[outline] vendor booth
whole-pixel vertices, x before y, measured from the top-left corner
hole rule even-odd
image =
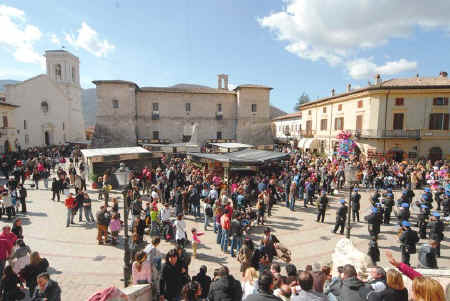
[[[208,143],[207,145],[208,149],[211,149],[211,152],[216,153],[225,153],[238,151],[251,148],[254,148],[254,145],[245,144],[233,142],[228,142],[230,143]]]

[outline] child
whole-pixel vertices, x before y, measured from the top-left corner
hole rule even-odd
[[[194,228],[191,230],[192,234],[192,241],[193,239],[192,245],[193,253],[193,257],[196,258],[197,250],[198,246],[200,243],[200,241],[198,237],[204,234],[203,232],[197,232],[196,228]]]
[[[380,261],[380,253],[376,238],[377,237],[372,237],[370,242],[369,243],[369,247],[368,254],[371,259],[374,266],[376,266],[378,261]]]
[[[119,232],[121,227],[121,223],[119,217],[117,213],[114,213],[111,220],[110,221],[109,226],[112,236],[112,245],[116,245],[117,243]]]

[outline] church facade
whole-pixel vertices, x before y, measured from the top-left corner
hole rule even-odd
[[[15,130],[17,128],[17,137],[14,143],[17,148],[25,148],[39,146],[59,145],[69,141],[76,141],[85,140],[85,134],[82,110],[81,93],[79,70],[79,59],[68,51],[62,50],[47,50],[45,54],[47,72],[16,84],[5,85],[5,98],[7,102],[19,106],[12,112]]]
[[[271,118],[270,93],[272,88],[259,85],[241,85],[232,90],[228,90],[228,76],[221,73],[218,77],[218,84],[217,88],[195,85],[181,84],[169,87],[140,87],[133,82],[114,80],[95,80],[98,110],[97,108],[96,126],[92,143],[94,147],[101,146],[115,147],[136,145],[137,141],[152,141],[163,140],[173,143],[190,141],[194,125],[198,126],[198,141],[201,145],[211,139],[231,139],[244,143],[259,145],[272,143],[272,137],[270,128]]]

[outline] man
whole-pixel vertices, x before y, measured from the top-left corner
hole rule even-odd
[[[58,203],[60,200],[60,193],[62,189],[62,181],[61,179],[53,178],[52,183],[52,201],[54,201],[56,196]]]
[[[192,281],[195,281],[199,283],[201,287],[202,292],[201,297],[200,295],[201,300],[206,300],[208,296],[208,292],[209,293],[212,280],[210,279],[212,278],[207,275],[207,267],[204,265],[202,265],[198,274],[197,275],[192,277]]]
[[[74,217],[78,211],[79,213],[79,220],[80,224],[82,221],[82,217],[84,201],[84,193],[80,190],[79,189],[75,198],[75,205],[76,203],[75,212],[73,212]]]
[[[41,300],[50,301],[61,301],[61,290],[57,282],[53,280],[51,280],[48,273],[42,273],[37,276],[37,283],[38,285],[35,290],[31,300],[34,301],[43,301]]]
[[[107,212],[106,207],[102,205],[96,215],[97,222],[98,236],[97,234],[98,245],[103,245],[105,241],[106,243],[107,237],[107,232],[110,219],[109,213]]]
[[[13,244],[10,240],[5,237],[4,238],[0,238],[0,272],[3,276],[3,270],[5,266],[7,260],[10,256],[12,251],[13,245]]]
[[[440,214],[437,212],[433,212],[433,214],[431,218],[430,227],[429,238],[437,242],[436,251],[436,256],[440,258],[440,243],[444,238],[444,233],[443,235],[444,229],[444,224],[440,219]]]
[[[242,237],[243,231],[241,223],[241,216],[239,213],[235,213],[231,223],[230,230],[232,239],[231,246],[230,255],[235,258],[234,249],[235,251],[235,248],[238,253],[240,249],[242,244]]]
[[[380,231],[380,222],[378,214],[378,208],[374,208],[376,207],[372,208],[372,212],[368,217],[367,215],[366,219],[368,223],[368,231],[371,237],[375,237],[376,240]]]
[[[321,221],[321,223],[324,223],[324,220],[326,211],[328,204],[328,197],[326,196],[326,192],[327,191],[323,190],[319,199],[318,209],[318,213],[316,221],[317,222]]]
[[[65,205],[67,209],[67,216],[66,227],[69,227],[70,224],[74,224],[73,220],[74,216],[73,211],[75,207],[75,198],[74,198],[72,193],[69,193],[69,195],[67,199],[66,197],[65,204]]]
[[[365,290],[365,285],[362,281],[357,278],[357,273],[355,268],[351,264],[346,264],[343,269],[342,286],[332,286],[331,293],[336,296],[338,301],[362,301],[366,299],[363,298]]]
[[[434,241],[432,241],[431,244],[426,243],[422,245],[423,246],[419,249],[418,256],[420,267],[428,269],[436,269],[438,268],[437,264],[436,253],[436,249],[439,243],[440,242]]]
[[[163,266],[161,273],[160,288],[160,300],[175,301],[180,300],[181,290],[184,284],[183,281],[183,272],[184,268],[180,269],[177,263],[178,259],[177,250],[173,249],[167,253],[165,263]]]
[[[338,210],[336,216],[336,220],[334,228],[332,232],[335,233],[339,228],[340,226],[340,234],[344,234],[345,222],[347,214],[348,209],[345,203],[345,200],[343,199],[340,200],[341,206]]]
[[[377,266],[370,269],[370,280],[368,283],[373,291],[376,292],[380,292],[384,291],[387,287],[386,282],[386,273],[384,269],[381,267]]]
[[[95,221],[92,212],[92,202],[87,192],[85,192],[84,195],[83,204],[83,208],[86,220],[86,222],[89,224],[93,224]]]
[[[415,231],[410,228],[411,224],[407,221],[403,221],[402,224],[402,232],[399,238],[401,245],[402,262],[409,265],[410,263],[410,254],[415,254],[416,252],[416,245],[419,240],[419,238],[416,231]]]
[[[357,222],[360,222],[359,212],[360,210],[360,203],[361,195],[359,194],[359,190],[358,188],[354,188],[354,191],[352,195],[351,194],[352,202],[352,218],[354,223],[356,219]]]
[[[426,239],[426,235],[428,220],[429,211],[428,209],[428,205],[424,204],[420,204],[420,211],[417,218],[418,220],[419,233],[419,237],[422,239]]]
[[[399,210],[398,215],[399,224],[402,225],[400,224],[404,221],[408,221],[410,216],[409,205],[408,203],[401,203],[401,206]]]
[[[225,266],[221,266],[218,271],[218,276],[217,274],[218,279],[211,284],[210,289],[208,296],[208,301],[233,301],[242,299],[242,288],[240,282],[236,280],[233,276],[229,275],[229,269]],[[259,283],[260,287],[261,289],[261,283]],[[256,300],[262,300],[261,298]]]
[[[435,193],[434,197],[437,204],[437,210],[440,211],[441,209],[441,204],[444,194],[444,187],[440,186],[438,190]]]
[[[279,263],[272,263],[270,267],[270,271],[275,278],[281,276],[281,267]]]
[[[26,214],[27,212],[26,203],[27,191],[22,183],[18,185],[19,191],[19,199],[21,204],[21,208],[22,214]]]
[[[221,240],[220,242],[221,246],[221,250],[225,253],[227,253],[228,245],[228,238],[230,230],[231,224],[231,222],[229,216],[229,211],[225,210],[223,215],[220,217],[221,231]]]
[[[326,296],[321,293],[312,290],[314,281],[313,276],[308,272],[305,271],[300,273],[299,278],[299,284],[302,290],[296,295],[291,297],[291,301],[327,301],[328,299]]]
[[[383,215],[384,224],[387,225],[390,223],[390,218],[393,206],[394,206],[394,202],[393,195],[394,194],[390,193],[388,194],[387,194],[383,201],[384,209],[384,217]]]
[[[258,293],[254,294],[248,296],[244,301],[269,301],[274,300],[281,301],[281,299],[280,298],[273,295],[273,290],[275,286],[274,281],[273,275],[268,271],[264,271],[266,272],[261,273],[258,280],[258,286],[259,288]],[[231,299],[234,300],[241,300],[239,299]]]

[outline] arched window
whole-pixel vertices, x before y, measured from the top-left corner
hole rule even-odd
[[[61,64],[56,64],[55,69],[55,74],[56,80],[62,80],[62,69]]]
[[[49,109],[48,103],[46,101],[42,101],[41,104],[41,109],[43,113],[47,113]]]
[[[76,82],[76,78],[75,69],[76,68],[72,67],[72,82],[76,83],[74,82]]]
[[[112,101],[112,105],[114,109],[118,109],[119,107],[119,101],[117,99],[113,99]]]

